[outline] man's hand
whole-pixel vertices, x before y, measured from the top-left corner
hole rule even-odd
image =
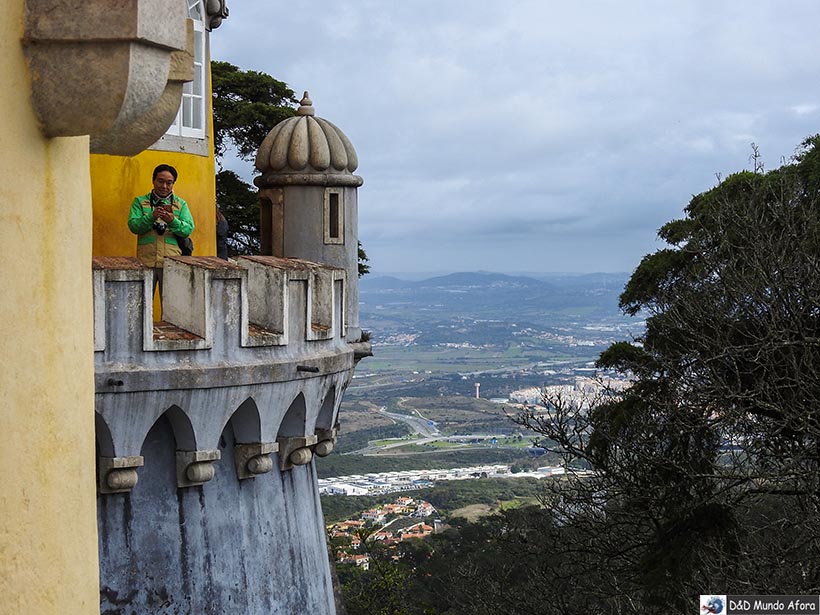
[[[158,217],[165,222],[168,223],[172,222],[174,219],[174,215],[170,209],[171,208],[161,207],[163,206],[154,208],[154,213],[155,217]]]

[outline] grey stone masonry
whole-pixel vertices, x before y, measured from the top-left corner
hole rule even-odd
[[[142,466],[152,463],[141,454],[146,435],[162,415],[169,419],[176,445],[177,487],[204,485],[217,472],[234,472],[242,480],[310,462],[318,445],[320,455],[328,454],[335,442],[339,406],[360,349],[346,340],[345,270],[302,260],[271,257],[246,257],[233,262],[211,257],[178,257],[165,260],[163,288],[163,320],[154,323],[152,298],[153,272],[133,258],[95,258],[93,263],[96,407],[100,494],[119,493],[136,489]],[[220,437],[229,426],[235,438],[234,464],[229,467],[218,455]]]
[[[98,515],[101,612],[241,613],[251,615],[307,613],[334,615],[335,609],[314,458],[330,453],[336,441],[339,406],[357,360],[370,353],[369,343],[349,340],[347,271],[299,259],[268,256],[227,261],[211,257],[167,257],[164,264],[162,321],[153,318],[153,271],[132,258],[98,258],[93,260],[96,435],[98,455]]]

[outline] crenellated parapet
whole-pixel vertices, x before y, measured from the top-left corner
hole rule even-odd
[[[156,461],[142,457],[146,437],[161,418],[167,419],[176,445],[174,474],[178,488],[204,485],[218,472],[232,472],[239,481],[309,463],[314,454],[324,456],[333,449],[342,394],[351,379],[360,344],[346,341],[346,297],[348,283],[345,270],[302,260],[271,257],[244,257],[231,262],[211,257],[179,257],[165,259],[163,287],[163,321],[153,321],[153,271],[132,258],[94,258],[95,373],[99,487],[100,494],[128,492],[136,486],[141,468]],[[232,460],[223,459],[226,429],[231,432]]]

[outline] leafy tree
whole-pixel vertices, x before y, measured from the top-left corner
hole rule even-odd
[[[369,569],[365,570],[349,565],[338,565],[337,570],[348,615],[411,615],[412,600],[408,594],[411,573],[408,567],[401,562],[396,562],[393,558],[393,552],[372,537],[374,528],[357,531],[363,551],[369,558]]]
[[[370,259],[367,255],[361,243],[362,242],[358,242],[358,277],[362,277],[370,272],[370,267],[368,263]]]
[[[820,270],[820,137],[806,139],[791,162],[775,170],[736,173],[690,201],[685,218],[665,224],[658,233],[670,246],[643,258],[619,299],[626,314],[648,314],[644,336],[632,343],[618,342],[602,354],[597,364],[631,376],[635,384],[623,392],[614,392],[588,406],[557,398],[545,398],[545,409],[520,415],[519,421],[555,443],[567,460],[593,469],[594,474],[572,480],[554,496],[565,526],[579,537],[577,562],[587,562],[612,600],[622,600],[628,613],[656,609],[674,613],[690,611],[692,597],[707,590],[723,593],[814,594],[820,582]]]
[[[233,170],[220,170],[216,176],[216,198],[222,212],[229,222],[229,230],[227,240],[231,255],[248,255],[259,254],[260,250],[259,221],[259,207],[257,194],[254,188],[239,177]]]
[[[284,83],[264,73],[250,70],[243,70],[228,62],[211,61],[215,153],[218,159],[222,157],[230,146],[234,147],[239,157],[244,160],[251,160],[262,141],[272,127],[296,113],[294,107],[298,102],[293,91]]]
[[[215,156],[220,169],[216,176],[216,193],[217,203],[229,223],[227,242],[232,255],[258,254],[260,249],[258,200],[256,194],[256,188],[241,179],[235,172],[222,169],[221,159],[231,147],[242,160],[250,161],[264,138],[274,125],[294,115],[296,100],[294,92],[285,84],[264,73],[253,71],[245,71],[228,62],[212,61],[211,66]]]
[[[415,598],[413,613],[445,613],[449,615],[495,615],[499,613],[514,613],[524,615],[563,615],[569,613],[600,613],[604,603],[592,589],[600,583],[600,574],[590,567],[587,575],[577,575],[575,563],[579,556],[574,550],[574,536],[549,509],[533,506],[504,511],[476,522],[453,527],[443,534],[430,537],[431,554],[418,565],[409,594]]]

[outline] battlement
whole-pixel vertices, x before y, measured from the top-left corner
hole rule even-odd
[[[95,258],[93,262],[95,373],[99,484],[101,494],[127,492],[136,486],[139,469],[151,462],[141,455],[149,432],[164,416],[174,433],[177,487],[202,485],[213,477],[227,429],[231,432],[233,463],[224,464],[240,481],[270,472],[276,464],[282,472],[309,462],[314,454],[328,455],[335,441],[338,408],[363,344],[346,340],[346,271],[303,260],[272,257],[242,257],[233,262],[211,257],[174,257],[165,260],[163,287],[163,321],[153,322],[153,270],[143,266],[134,258]]]
[[[153,318],[153,272],[132,257],[100,257],[93,259],[94,301],[94,335],[97,364],[128,357],[142,364],[148,359],[142,354],[160,351],[210,350],[217,354],[243,348],[285,346],[291,344],[300,347],[306,342],[343,339],[346,334],[345,293],[346,275],[344,270],[302,260],[259,256],[238,258],[237,264],[213,257],[176,257],[167,259],[164,272],[163,319],[157,326]],[[230,348],[232,338],[241,340],[234,350]],[[136,331],[133,326],[137,322],[142,324],[141,331]],[[141,333],[138,340],[132,333]]]

